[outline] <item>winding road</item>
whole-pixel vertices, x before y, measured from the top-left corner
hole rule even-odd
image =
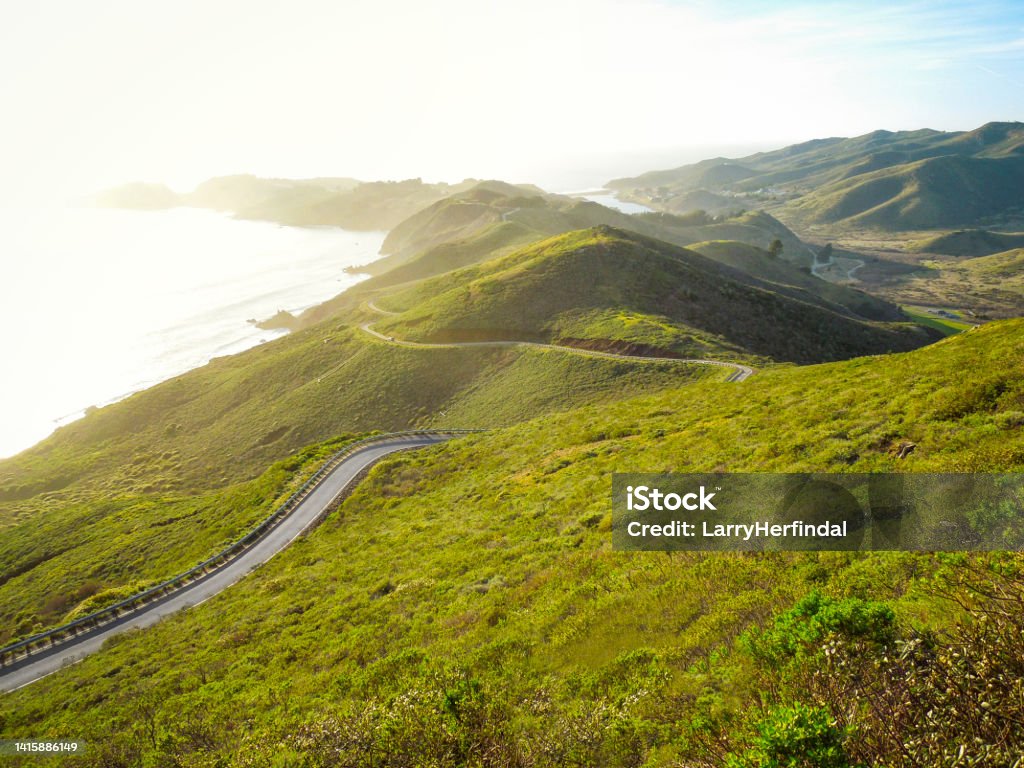
[[[487,347],[504,347],[521,346],[542,349],[548,349],[577,354],[583,356],[637,362],[666,362],[714,366],[733,370],[724,380],[728,382],[741,382],[755,373],[754,369],[742,364],[718,360],[629,355],[589,350],[576,347],[525,341],[491,341],[436,343],[424,343],[399,340],[381,333],[373,329],[373,323],[364,323],[359,327],[362,331],[384,342],[400,346],[420,348]],[[399,314],[379,308],[371,300],[364,305],[371,310],[383,315],[393,316]]]
[[[313,489],[297,507],[275,527],[228,563],[163,598],[70,640],[35,652],[0,670],[0,691],[11,691],[34,682],[99,650],[108,638],[132,629],[147,627],[176,612],[199,604],[228,588],[258,566],[268,561],[314,524],[339,496],[356,482],[364,471],[391,453],[434,445],[451,437],[440,433],[391,438],[372,443],[348,456]]]
[[[812,275],[821,279],[826,280],[820,273],[822,271],[836,265],[834,256],[830,254],[828,261],[819,263],[817,253],[811,248],[807,246],[808,251],[812,254],[812,262],[811,271]],[[853,273],[865,266],[865,261],[858,259],[846,258],[847,261],[857,262],[853,266],[847,269],[847,279],[852,280],[856,280]]]

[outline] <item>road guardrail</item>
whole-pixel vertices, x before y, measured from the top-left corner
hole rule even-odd
[[[446,430],[414,430],[374,435],[351,443],[330,456],[322,466],[280,505],[247,534],[192,568],[132,596],[65,624],[25,638],[0,649],[0,670],[19,663],[37,653],[50,650],[90,634],[112,623],[137,613],[145,607],[171,596],[220,570],[261,539],[292,513],[313,490],[347,458],[371,445],[417,436],[454,436],[485,431],[477,429],[450,429]]]

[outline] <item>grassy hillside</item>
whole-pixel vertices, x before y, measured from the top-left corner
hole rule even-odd
[[[406,258],[437,244],[461,238],[489,225],[503,220],[518,209],[544,204],[544,198],[535,188],[521,187],[498,181],[485,181],[426,207],[395,225],[382,245],[381,254]]]
[[[745,203],[734,198],[710,192],[705,189],[693,189],[671,197],[666,208],[671,213],[686,213],[701,210],[713,215],[722,214],[732,215],[741,211],[746,207]]]
[[[665,211],[675,210],[698,190],[728,196],[739,207],[776,209],[783,218],[805,224],[839,224],[895,231],[977,225],[986,221],[1019,220],[1022,215],[1021,179],[1024,174],[1024,123],[991,123],[969,132],[911,131],[877,131],[858,137],[821,139],[736,159],[716,158],[677,168],[609,182],[609,186],[631,199]]]
[[[0,641],[58,621],[91,594],[166,577],[199,561],[239,535],[270,509],[323,450],[304,455],[302,447],[358,432],[426,426],[492,427],[506,425],[535,415],[722,374],[704,367],[600,360],[562,352],[513,349],[410,349],[382,343],[337,321],[300,332],[236,356],[222,359],[97,411],[59,431],[39,445],[0,465]]]
[[[893,230],[920,230],[970,225],[1024,209],[1024,157],[986,158],[945,156],[862,174],[826,185],[788,205],[786,210],[789,215],[811,224],[837,224]]]
[[[1019,155],[1024,142],[1024,122],[993,122],[970,131],[945,132],[928,129],[897,132],[878,130],[857,137],[818,139],[737,159],[715,158],[671,170],[649,172],[636,177],[612,180],[607,186],[619,190],[653,189],[661,188],[668,193],[702,188],[710,190],[725,189],[747,192],[766,187],[792,187],[808,189],[884,168],[945,156],[1004,158]]]
[[[123,636],[78,665],[4,697],[0,704],[6,737],[78,735],[95,748],[82,765],[174,764],[243,766],[267,763],[323,765],[713,765],[755,755],[806,722],[806,741],[788,742],[790,754],[805,755],[816,744],[832,748],[832,765],[952,763],[966,732],[965,754],[979,764],[1020,747],[1020,738],[976,720],[975,689],[1011,717],[1019,713],[1011,680],[1022,659],[1005,610],[979,637],[936,635],[964,610],[938,597],[941,573],[969,562],[924,554],[691,555],[611,552],[608,525],[610,472],[691,470],[1018,471],[1024,467],[1021,321],[993,324],[911,353],[760,373],[724,402],[720,385],[709,383],[565,413],[387,461],[317,531],[214,600],[147,630]],[[1022,563],[1008,558],[999,564],[1001,586],[1013,584]],[[915,441],[917,450],[900,460],[888,449],[901,440]],[[954,582],[950,593],[971,605],[969,594]],[[913,629],[930,626],[927,649]],[[978,664],[957,667],[965,651]]]
[[[922,258],[919,268],[884,287],[886,297],[904,306],[918,309],[927,308],[969,322],[980,322],[991,319],[1021,317],[1024,313],[1024,263],[1021,255],[1024,249],[1015,249],[1004,252],[975,258]]]
[[[962,230],[946,233],[916,241],[910,244],[910,251],[964,257],[985,256],[1017,248],[1024,247],[1024,233],[1002,233],[976,229],[974,230]]]
[[[695,243],[717,240],[727,240],[736,241],[762,249],[767,249],[776,238],[784,246],[780,257],[785,261],[802,266],[809,266],[813,260],[812,252],[793,231],[775,217],[763,211],[746,211],[732,215],[710,216],[700,210],[683,216],[659,212],[640,214],[634,217],[641,224],[625,228],[681,246],[687,247]]]
[[[923,308],[904,307],[905,313],[916,322],[924,326],[933,328],[939,331],[945,336],[954,335],[971,329],[974,325],[952,318],[936,314]]]
[[[383,258],[359,269],[378,278],[372,285],[401,283],[410,278],[410,272],[404,270],[385,277],[386,273],[415,260],[418,264],[412,271],[412,278],[441,273],[448,270],[449,248],[457,248],[459,267],[495,255],[495,251],[513,241],[521,243],[527,238],[534,240],[564,232],[601,225],[615,226],[682,245],[709,239],[733,239],[766,248],[776,237],[783,242],[785,257],[799,263],[807,260],[806,247],[793,232],[775,218],[763,212],[737,212],[711,216],[702,211],[685,215],[659,213],[632,215],[588,201],[558,195],[538,194],[529,189],[496,182],[486,182],[437,202],[403,221],[390,232],[382,247]]]
[[[871,324],[821,306],[819,297],[797,289],[761,281],[682,248],[620,230],[597,228],[560,235],[500,258],[429,280],[387,298],[381,306],[404,313],[378,322],[379,329],[402,338],[423,341],[465,341],[499,339],[545,341],[613,349],[624,345],[687,357],[718,356],[731,357],[756,356],[803,362],[917,347],[933,338],[919,329],[896,324]]]
[[[517,249],[550,236],[592,226],[611,225],[683,246],[707,240],[733,240],[766,249],[776,239],[783,243],[782,260],[804,265],[812,263],[812,253],[787,226],[762,211],[714,217],[700,211],[682,215],[659,213],[631,215],[587,201],[562,196],[538,194],[498,182],[487,182],[432,205],[398,225],[383,250],[390,254],[352,271],[373,276],[342,294],[303,313],[298,321],[284,317],[285,327],[308,326],[335,316],[350,317],[366,300],[388,290],[511,253]],[[889,318],[898,313],[893,305],[874,306],[870,318]]]
[[[483,260],[503,255],[527,244],[543,238],[545,234],[517,221],[494,220],[481,226],[464,237],[456,237],[428,247],[411,257],[398,255],[385,257],[367,267],[373,277],[358,286],[358,292],[371,292],[379,289],[416,281],[476,263]]]
[[[718,262],[743,271],[763,280],[786,286],[799,287],[835,306],[844,307],[859,317],[875,320],[899,321],[905,319],[895,305],[856,289],[823,280],[784,260],[772,257],[763,249],[734,241],[715,240],[688,246],[692,250]]]
[[[999,281],[1004,288],[1012,288],[1019,292],[1024,278],[1024,248],[1019,248],[1005,252],[976,258],[957,264],[957,269],[961,269],[984,280]]]

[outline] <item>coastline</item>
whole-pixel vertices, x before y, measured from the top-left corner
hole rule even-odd
[[[0,209],[7,250],[17,259],[10,277],[0,288],[0,324],[14,329],[8,358],[11,373],[0,385],[1,421],[0,460],[18,455],[84,415],[222,357],[242,352],[287,334],[285,328],[259,328],[246,319],[270,319],[279,308],[295,314],[330,299],[366,277],[344,272],[345,267],[376,259],[385,234],[325,227],[294,227],[239,219],[212,211],[178,208],[165,211],[130,211],[95,208],[15,209]],[[104,277],[87,292],[80,290],[99,273]]]

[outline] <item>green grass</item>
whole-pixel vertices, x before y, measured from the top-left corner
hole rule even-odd
[[[893,292],[905,306],[933,306],[969,309],[977,317],[983,319],[1017,317],[1021,315],[1024,304],[1024,248],[999,253],[954,261],[946,260],[925,261],[928,271],[907,276]]]
[[[804,292],[793,296],[801,296],[810,302],[819,297],[823,306],[844,308],[858,317],[873,320],[894,321],[903,319],[897,306],[857,289],[829,282],[812,275],[809,267],[801,268],[787,260],[771,258],[766,251],[740,242],[717,240],[693,244],[687,247],[714,260],[780,286],[790,286]]]
[[[531,764],[671,765],[700,758],[697,724],[731,722],[775,694],[737,640],[752,627],[768,626],[812,591],[830,598],[840,623],[854,600],[882,601],[909,625],[947,625],[951,612],[926,589],[940,559],[925,554],[679,555],[610,552],[609,515],[610,473],[627,471],[780,470],[1018,471],[1024,466],[1021,321],[991,324],[916,352],[808,367],[770,369],[728,391],[715,381],[566,412],[392,459],[381,465],[321,527],[220,596],[145,631],[121,636],[91,658],[0,700],[4,736],[77,736],[94,744],[90,765],[170,764],[249,765],[275,760],[299,764],[473,764],[527,754]],[[887,448],[906,438],[919,446],[907,459],[897,460]]]
[[[940,234],[910,243],[910,250],[922,252],[963,257],[985,256],[1024,246],[1024,233],[1004,233],[981,230],[962,230]]]
[[[946,156],[927,159],[859,175],[826,185],[802,197],[786,210],[808,223],[823,223],[891,230],[921,230],[973,225],[990,217],[1021,208],[1024,200],[1018,181],[1024,166],[1022,157],[984,158]]]
[[[116,594],[126,597],[192,566],[242,536],[288,496],[343,441],[333,441],[303,451],[275,465],[253,480],[234,483],[223,489],[204,492],[134,492],[89,496],[68,504],[52,493],[29,502],[6,507],[17,517],[5,520],[0,556],[0,572],[4,573],[0,590],[0,624],[4,643],[70,620],[76,614],[100,607]],[[141,461],[135,465],[142,472],[154,470]]]
[[[948,318],[938,317],[922,309],[910,307],[903,307],[903,311],[915,322],[923,326],[936,329],[941,332],[946,336],[954,335],[974,327],[972,324],[961,322]]]

